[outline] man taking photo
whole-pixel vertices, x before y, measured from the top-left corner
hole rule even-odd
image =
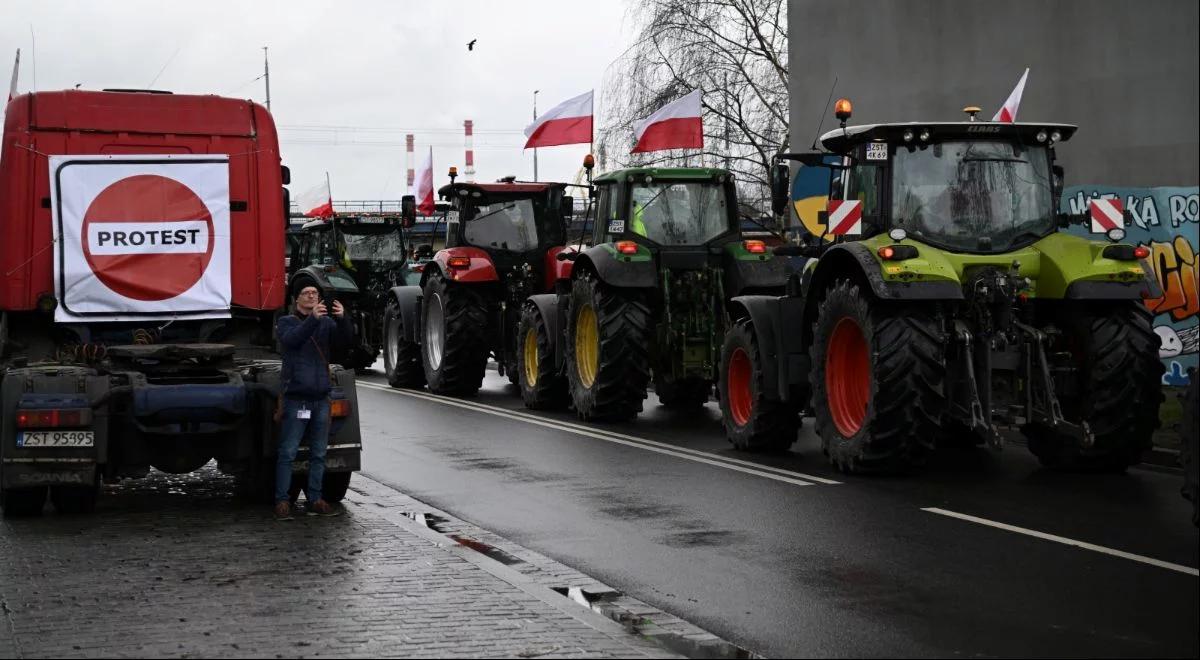
[[[303,288],[298,295],[293,313],[279,318],[277,325],[277,336],[282,346],[282,371],[281,428],[277,457],[274,514],[277,520],[292,520],[289,492],[292,476],[292,465],[302,440],[307,437],[310,451],[308,481],[306,490],[307,510],[308,515],[334,516],[341,512],[323,499],[321,492],[330,424],[330,392],[332,388],[328,358],[332,342],[344,347],[352,341],[353,330],[339,301],[333,301],[332,320],[316,286]]]

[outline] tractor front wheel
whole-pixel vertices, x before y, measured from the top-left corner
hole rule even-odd
[[[421,347],[417,342],[405,340],[402,315],[398,302],[392,299],[386,308],[384,326],[384,344],[383,348],[385,372],[389,385],[398,388],[422,388],[426,381],[421,358]]]
[[[742,319],[727,332],[722,349],[720,375],[718,387],[724,427],[727,437],[737,450],[780,452],[786,451],[795,441],[800,424],[800,416],[797,403],[773,400],[766,395],[766,385],[763,379],[762,358],[751,321]]]
[[[1023,429],[1028,439],[1028,446],[1044,466],[1056,469],[1090,472],[1121,472],[1140,462],[1143,451],[1150,449],[1153,433],[1159,422],[1159,407],[1163,399],[1161,381],[1163,366],[1157,354],[1161,341],[1152,328],[1150,313],[1140,302],[1068,309],[1062,316],[1061,352],[1071,355],[1076,383],[1055,382],[1063,415],[1069,422],[1088,422],[1095,440],[1089,447],[1046,426],[1030,425]]]
[[[550,336],[544,319],[534,304],[526,303],[523,308],[518,329],[518,366],[517,371],[522,397],[526,406],[531,409],[562,409],[569,403],[568,385],[565,377],[557,372],[553,355],[554,337]]]
[[[485,303],[478,293],[468,286],[448,282],[441,274],[435,273],[428,278],[423,291],[422,310],[422,325],[423,333],[422,352],[425,375],[430,391],[436,394],[467,396],[475,395],[481,386],[489,354],[487,336],[488,321]]]
[[[834,466],[847,473],[897,473],[922,464],[932,446],[945,405],[943,341],[935,316],[917,304],[889,305],[864,295],[857,285],[843,280],[832,285],[820,306],[811,353],[812,367],[810,378],[817,429],[825,452]]]
[[[568,319],[567,364],[572,399],[579,417],[585,420],[620,420],[633,418],[641,411],[649,379],[650,312],[643,295],[640,291],[607,286],[590,272],[585,272],[573,281]]]

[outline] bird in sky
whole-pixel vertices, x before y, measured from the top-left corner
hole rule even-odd
[[[467,44],[468,48],[469,51],[473,51],[474,46],[477,41],[477,39],[473,39]]]

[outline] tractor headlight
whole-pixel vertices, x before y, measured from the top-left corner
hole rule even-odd
[[[914,135],[913,130],[909,129],[905,130],[902,137],[905,143],[910,142],[914,139]]]
[[[922,142],[928,141],[931,135],[930,131],[927,129],[923,129],[920,134],[919,137]]]
[[[1056,130],[1050,134],[1050,139],[1052,143],[1057,143],[1062,139],[1062,135],[1060,131]]]
[[[889,236],[893,241],[898,242],[905,240],[907,237],[907,233],[904,229],[900,228],[896,228],[889,231]]]
[[[1046,142],[1048,136],[1045,130],[1040,130],[1036,135],[1036,140],[1040,143]]]
[[[1121,228],[1113,228],[1107,231],[1107,236],[1110,241],[1117,242],[1121,241],[1125,238],[1126,234],[1125,230]]]

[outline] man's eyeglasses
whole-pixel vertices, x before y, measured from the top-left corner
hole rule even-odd
[[[301,297],[316,297],[320,294],[315,291],[304,291],[298,294]]]

